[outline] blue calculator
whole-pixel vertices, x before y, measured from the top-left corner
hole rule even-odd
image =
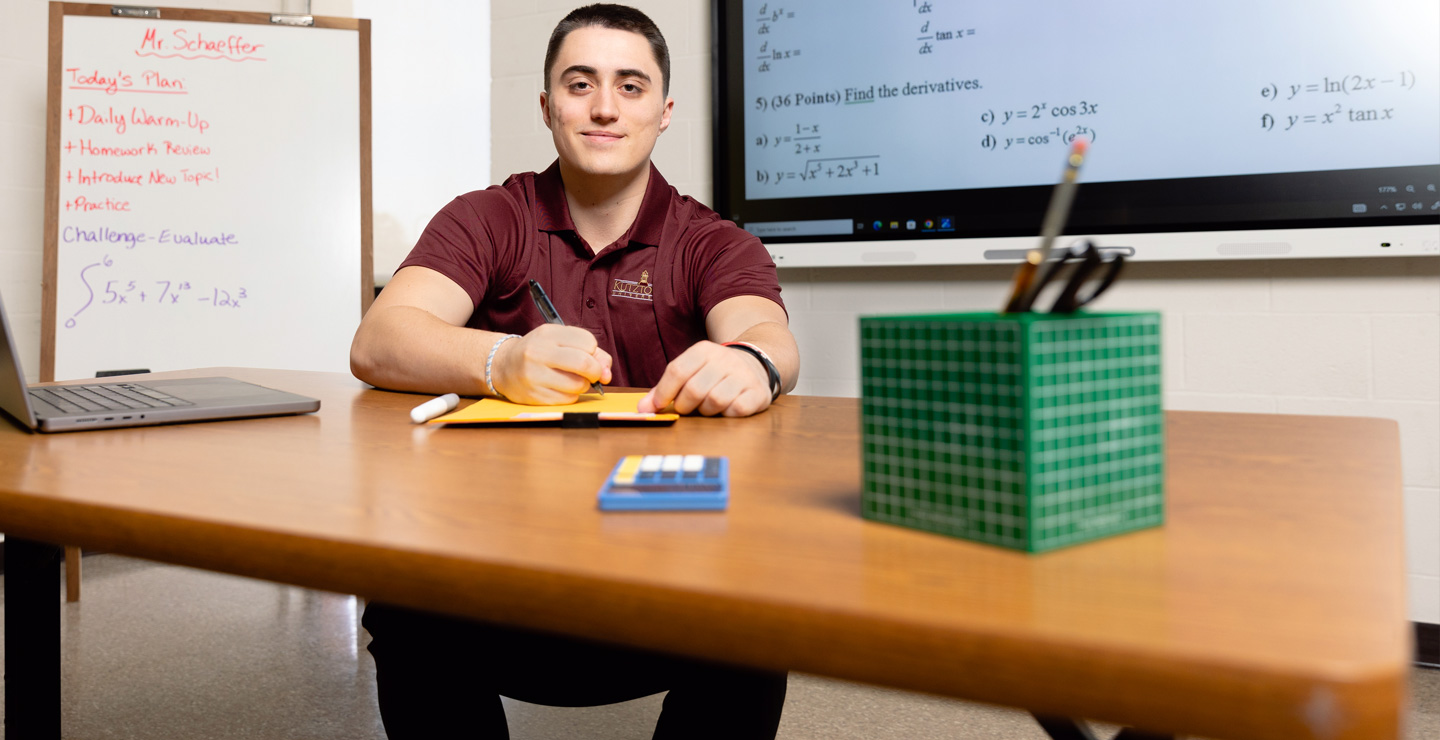
[[[728,458],[696,455],[632,455],[621,459],[598,493],[598,506],[603,511],[665,511],[688,510],[724,510],[728,504]]]

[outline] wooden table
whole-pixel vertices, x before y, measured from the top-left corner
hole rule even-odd
[[[54,723],[58,734],[58,588],[55,568],[37,570],[40,598],[23,595],[26,546],[63,543],[684,654],[817,674],[1174,733],[1236,738],[1395,738],[1400,724],[1409,655],[1403,588],[1401,485],[1397,426],[1379,419],[1171,412],[1167,416],[1168,523],[1164,527],[1034,557],[860,519],[857,400],[788,396],[764,414],[746,420],[685,418],[671,428],[429,428],[410,425],[406,413],[421,397],[375,391],[344,375],[226,368],[187,374],[225,374],[323,399],[317,415],[40,436],[0,423],[0,529],[9,537],[7,628],[47,631],[37,660],[7,635],[7,689],[53,681]],[[732,501],[725,513],[601,514],[595,492],[620,456],[636,453],[691,453],[731,457]],[[6,719],[50,715],[44,700],[10,699]],[[21,614],[36,615],[41,627],[20,625]]]

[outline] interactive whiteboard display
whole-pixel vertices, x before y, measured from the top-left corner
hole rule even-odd
[[[761,198],[1053,184],[1069,141],[1082,136],[1096,145],[1096,155],[1084,171],[1087,183],[1399,166],[1425,162],[1440,165],[1440,55],[1404,37],[1440,33],[1432,1],[1429,22],[1392,4],[1305,2],[1156,4],[1152,2],[1106,2],[1100,14],[1094,6],[1040,2],[981,3],[911,0],[859,3],[838,14],[824,2],[761,2],[746,27],[745,46],[755,72],[746,76],[746,129],[756,140],[747,152],[749,198]],[[883,63],[834,40],[841,25],[854,31],[860,47],[891,47]],[[1346,44],[1334,44],[1335,27],[1348,28]]]
[[[1245,235],[1211,240],[1210,255],[1223,240],[1329,244],[1319,230],[1266,237],[1251,231],[1423,226],[1398,232],[1394,245],[1378,231],[1332,232],[1341,241],[1355,235],[1352,254],[1440,253],[1433,227],[1440,214],[1440,5],[1430,0],[1371,3],[1348,0],[1182,3],[1119,0],[1086,4],[1017,0],[997,4],[947,0],[717,0],[720,83],[717,87],[717,209],[766,240],[782,264],[845,264],[885,255],[842,245],[898,241],[932,261],[984,261],[978,240],[1034,235],[1070,143],[1080,137],[1091,142],[1069,234],[1246,231]],[[1148,238],[1122,239],[1147,259],[1164,258]],[[788,246],[831,241],[837,249]],[[1296,256],[1330,256],[1325,248]]]

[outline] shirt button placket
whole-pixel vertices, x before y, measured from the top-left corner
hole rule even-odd
[[[590,291],[591,286],[597,282],[593,279],[597,276],[592,270],[586,274],[581,287],[581,294],[585,296],[583,303],[584,310],[583,312],[587,314],[595,309],[596,302]],[[586,325],[589,325],[590,316],[586,314]]]

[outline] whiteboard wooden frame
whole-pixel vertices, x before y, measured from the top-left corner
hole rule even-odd
[[[112,18],[118,23],[150,19],[113,16],[112,5],[50,2],[49,9],[44,248],[42,275],[42,317],[40,381],[55,380],[59,247],[61,141],[64,16],[92,16]],[[352,30],[358,33],[360,178],[360,314],[364,314],[374,299],[373,254],[373,213],[371,167],[371,67],[370,20],[364,19],[313,16],[314,28]],[[259,12],[221,11],[158,7],[159,20],[227,23],[272,26],[272,14]]]

